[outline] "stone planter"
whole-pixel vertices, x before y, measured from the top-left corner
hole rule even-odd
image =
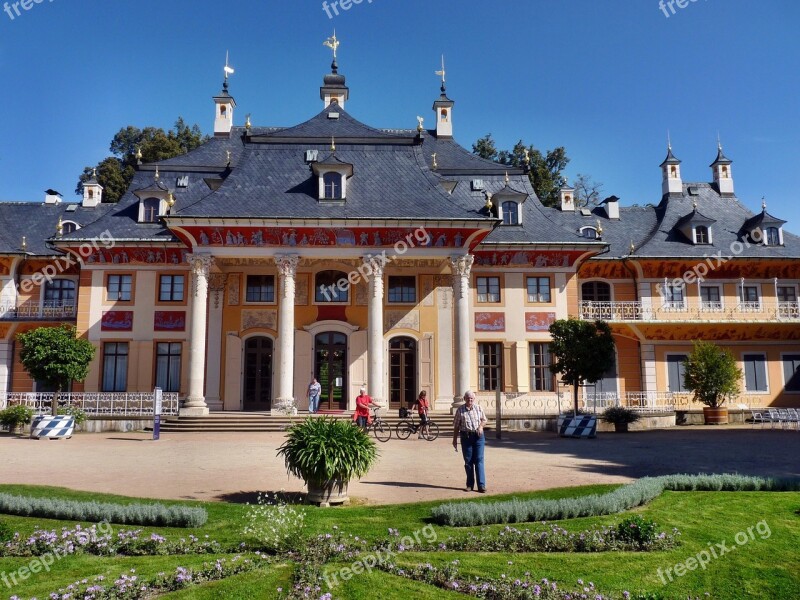
[[[68,439],[72,437],[74,431],[75,425],[74,417],[70,415],[60,415],[56,416],[44,415],[38,415],[32,420],[30,437],[38,439],[44,438],[51,439]]]
[[[709,407],[705,406],[703,410],[705,424],[711,425],[729,424],[728,407]]]
[[[624,433],[629,431],[629,424],[627,423],[614,423],[614,426],[615,432],[620,433]]]
[[[345,504],[349,503],[348,490],[348,482],[340,480],[333,480],[327,483],[311,482],[307,482],[308,491],[307,502],[311,504],[315,504],[322,507],[327,507],[333,504]]]
[[[559,436],[563,437],[582,438],[595,438],[597,429],[597,417],[594,415],[579,415],[576,417],[565,415],[559,415],[557,425]]]

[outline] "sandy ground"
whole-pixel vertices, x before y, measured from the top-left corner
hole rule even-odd
[[[0,482],[63,486],[75,489],[154,498],[242,501],[259,491],[303,491],[302,481],[287,475],[282,461],[275,454],[285,435],[280,433],[166,433],[159,442],[142,433],[109,433],[105,434],[79,434],[69,440],[36,440],[0,434]],[[690,427],[619,434],[603,433],[595,440],[561,439],[551,432],[505,433],[502,440],[494,440],[494,432],[488,432],[486,454],[487,486],[490,494],[600,483],[626,482],[650,474],[727,472],[800,478],[800,431],[729,426],[725,427]],[[460,452],[454,452],[449,436],[430,442],[413,438],[405,441],[394,440],[379,445],[380,461],[364,479],[350,484],[350,497],[362,503],[381,504],[464,497],[465,476]]]

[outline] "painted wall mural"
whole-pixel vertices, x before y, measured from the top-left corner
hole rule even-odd
[[[526,312],[525,314],[526,332],[548,332],[551,324],[555,322],[556,318],[556,312]]]
[[[632,279],[632,273],[621,264],[617,262],[607,261],[591,261],[580,266],[579,275],[582,279]]]
[[[186,311],[155,311],[154,318],[154,331],[164,331],[183,332],[186,328]]]
[[[132,331],[133,325],[133,311],[104,311],[102,315],[101,324],[101,331]]]
[[[241,316],[241,329],[244,330],[255,328],[263,328],[277,330],[277,310],[243,310]]]
[[[152,264],[183,265],[188,264],[187,256],[190,252],[186,249],[164,248],[152,248],[132,247],[126,248],[115,247],[113,248],[101,248],[88,255],[83,261],[87,264]]]
[[[475,314],[475,331],[490,332],[505,332],[505,314],[501,312],[479,312]]]
[[[497,266],[547,268],[565,268],[572,267],[578,259],[585,252],[581,251],[475,251],[475,266]]]
[[[404,310],[387,310],[384,314],[384,333],[392,329],[409,329],[419,331],[420,327],[419,317],[419,310],[402,311]]]

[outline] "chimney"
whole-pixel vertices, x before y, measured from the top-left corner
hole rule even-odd
[[[52,189],[45,190],[45,195],[46,193],[44,204],[58,204],[62,202],[62,197],[60,193]]]
[[[619,204],[619,198],[612,195],[603,201],[608,219],[620,219]]]

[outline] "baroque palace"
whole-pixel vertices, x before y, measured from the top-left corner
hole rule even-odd
[[[203,415],[210,411],[267,411],[302,402],[312,375],[322,382],[322,410],[351,410],[360,387],[391,408],[409,404],[425,389],[437,410],[447,410],[468,387],[492,398],[497,391],[552,398],[561,386],[549,371],[548,326],[558,318],[604,319],[612,325],[616,343],[615,365],[593,389],[597,398],[637,406],[668,407],[683,392],[682,363],[696,339],[711,340],[732,351],[743,371],[743,400],[752,405],[800,406],[800,240],[765,209],[754,215],[735,197],[732,164],[719,147],[708,182],[683,182],[680,162],[670,148],[661,166],[662,192],[654,191],[654,205],[622,207],[614,196],[595,208],[577,208],[572,187],[560,190],[560,207],[544,207],[530,185],[526,168],[511,169],[475,156],[454,141],[454,103],[446,94],[443,71],[433,128],[376,129],[358,121],[345,110],[350,92],[335,60],[321,87],[322,112],[294,127],[234,126],[235,102],[226,84],[214,99],[214,138],[190,153],[154,164],[141,164],[126,195],[116,204],[102,203],[103,189],[94,178],[85,185],[82,202],[70,205],[51,192],[43,203],[0,204],[0,393],[42,391],[21,367],[16,333],[58,323],[72,324],[98,348],[88,379],[72,391],[114,393],[151,391],[155,386],[180,395],[183,415]]]

